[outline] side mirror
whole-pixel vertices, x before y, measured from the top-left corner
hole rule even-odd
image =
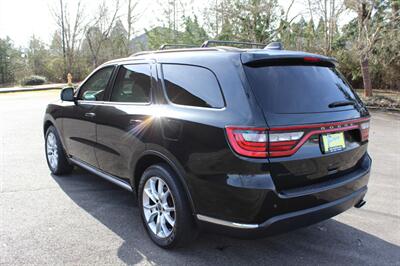
[[[74,88],[72,87],[66,87],[62,89],[60,96],[62,101],[74,101]]]

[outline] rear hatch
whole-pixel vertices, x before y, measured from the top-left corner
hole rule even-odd
[[[366,156],[369,124],[369,114],[362,103],[352,90],[341,74],[335,69],[335,63],[332,59],[318,55],[293,53],[281,55],[279,51],[277,55],[242,55],[242,60],[246,77],[262,110],[268,126],[268,154],[271,164],[271,173],[277,187],[281,190],[296,188],[341,177],[345,175],[358,170]]]

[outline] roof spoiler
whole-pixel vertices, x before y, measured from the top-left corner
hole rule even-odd
[[[338,65],[338,61],[332,57],[328,57],[316,54],[306,53],[299,53],[295,52],[291,53],[267,53],[269,52],[261,53],[254,53],[249,52],[241,54],[241,60],[244,65],[253,66],[258,67],[256,66],[279,65],[291,65],[295,64],[302,65],[314,65],[331,66],[333,67]]]

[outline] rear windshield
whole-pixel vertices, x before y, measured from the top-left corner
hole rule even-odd
[[[340,73],[336,69],[323,66],[285,65],[285,66],[245,67],[245,71],[251,86],[259,102],[267,112],[276,113],[307,113],[322,112],[346,110],[354,108],[352,105],[329,108],[329,103],[340,101],[356,101],[356,97],[351,89]]]

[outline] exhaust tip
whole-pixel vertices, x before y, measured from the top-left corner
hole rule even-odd
[[[355,206],[356,208],[360,208],[364,206],[366,204],[366,200],[365,202],[363,199],[359,201]]]

